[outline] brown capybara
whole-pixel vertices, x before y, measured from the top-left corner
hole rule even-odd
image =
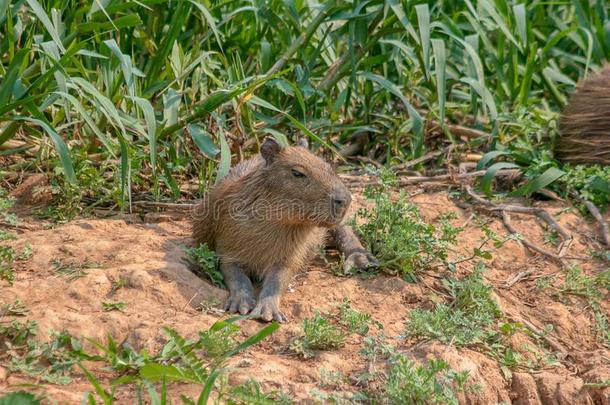
[[[582,164],[610,164],[610,64],[597,73],[591,74],[580,82],[576,90],[571,96],[561,116],[559,129],[560,137],[555,147],[555,156],[560,160],[567,163]]]
[[[377,260],[364,249],[350,227],[341,223],[351,202],[350,193],[328,163],[310,153],[306,147],[298,146],[282,147],[274,138],[267,138],[261,146],[260,154],[234,167],[203,199],[194,212],[193,236],[197,244],[205,243],[219,255],[220,268],[230,292],[225,309],[230,312],[248,313],[267,321],[276,320],[282,322],[286,319],[279,309],[280,298],[293,276],[324,241],[326,233],[330,230],[338,248],[344,255],[346,268],[362,268],[378,266]],[[262,279],[262,288],[256,301],[250,276]]]

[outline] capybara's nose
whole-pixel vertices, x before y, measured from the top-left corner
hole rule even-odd
[[[333,192],[331,197],[332,199],[333,208],[336,214],[342,215],[346,211],[349,206],[351,202],[351,195],[347,189],[343,188],[338,188]]]

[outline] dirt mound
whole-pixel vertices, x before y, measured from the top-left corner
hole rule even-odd
[[[267,388],[280,389],[299,401],[309,402],[313,391],[350,393],[361,389],[351,378],[331,388],[320,383],[322,369],[350,377],[366,371],[370,365],[361,354],[362,336],[351,336],[343,349],[318,353],[314,359],[304,360],[286,351],[289,342],[299,333],[301,321],[319,310],[332,310],[347,298],[355,309],[368,313],[381,325],[389,342],[412,359],[423,362],[427,359],[442,358],[455,370],[468,371],[479,389],[461,396],[461,402],[476,404],[504,403],[531,404],[609,403],[610,389],[592,384],[610,379],[610,351],[597,340],[595,321],[586,300],[577,296],[557,297],[552,289],[540,289],[540,281],[554,277],[561,281],[565,274],[557,264],[529,253],[514,240],[495,250],[484,277],[494,288],[496,298],[508,321],[526,325],[541,332],[542,338],[523,327],[511,336],[511,343],[526,361],[511,370],[498,358],[476,348],[458,348],[432,341],[418,342],[406,341],[401,337],[411,310],[418,308],[431,308],[438,299],[439,274],[431,270],[424,274],[420,283],[408,283],[397,277],[382,275],[372,278],[334,276],[321,258],[297,275],[283,301],[283,308],[290,321],[262,343],[239,355],[232,362],[231,381],[238,382],[254,376]],[[182,247],[190,242],[187,221],[144,223],[137,220],[81,219],[45,230],[40,222],[27,220],[28,230],[19,230],[18,239],[12,243],[17,250],[28,244],[34,249],[31,259],[16,263],[14,286],[1,286],[0,306],[20,299],[29,310],[28,318],[38,322],[41,340],[51,330],[68,332],[76,336],[103,341],[111,334],[117,342],[126,341],[135,348],[159,349],[164,341],[160,328],[167,325],[188,338],[211,325],[221,316],[196,310],[202,302],[223,301],[228,294],[196,276],[189,267]],[[458,208],[445,193],[420,193],[414,188],[412,201],[419,206],[426,219],[435,221],[441,213],[452,211],[458,214],[454,224],[465,227],[455,255],[468,256],[484,236],[472,210]],[[544,203],[545,207],[569,230],[579,230],[570,249],[570,255],[581,258],[579,265],[586,274],[595,274],[606,267],[589,256],[596,227],[555,203]],[[92,386],[78,372],[68,386],[41,383],[37,389],[59,402],[78,403]],[[513,224],[526,238],[543,243],[545,234],[535,217],[514,215]],[[7,373],[6,365],[0,365],[0,392],[19,389],[19,385],[33,380],[19,373]],[[123,311],[104,312],[101,304],[110,299],[127,303]],[[244,336],[260,330],[261,324],[255,321],[241,321]],[[507,234],[500,221],[487,217],[490,228],[499,234]],[[457,265],[456,273],[461,276],[472,271],[472,262]],[[601,302],[601,311],[610,316],[610,306],[607,294]],[[173,394],[189,392],[190,387],[172,385]],[[114,376],[101,369],[94,372],[104,381]],[[112,290],[117,280],[124,280],[124,288]],[[120,397],[129,398],[133,393],[119,391]],[[12,319],[6,315],[0,322]]]

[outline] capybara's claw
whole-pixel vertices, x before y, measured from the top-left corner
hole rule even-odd
[[[253,297],[243,293],[237,294],[232,294],[227,301],[225,305],[225,311],[232,313],[239,313],[243,315],[247,314],[255,305],[255,301]]]
[[[364,270],[366,269],[378,267],[380,263],[371,253],[364,251],[355,251],[350,254],[344,261],[344,271],[347,273],[353,269]]]
[[[261,319],[267,322],[274,320],[281,323],[286,322],[287,318],[283,315],[279,309],[277,304],[269,300],[263,300],[259,301],[251,313],[251,316]]]

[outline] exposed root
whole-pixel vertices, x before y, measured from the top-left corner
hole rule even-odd
[[[418,176],[400,177],[398,180],[398,185],[403,186],[424,183],[445,182],[458,183],[462,180],[481,177],[488,171],[486,170],[480,170],[466,173],[452,174],[446,174],[428,177],[426,176]],[[358,184],[371,185],[380,184],[380,180],[377,178],[364,178],[360,176],[340,175],[341,179],[350,184]],[[519,169],[506,169],[495,172],[495,177],[510,177],[520,175]]]
[[[554,260],[561,261],[561,257],[557,254],[551,252],[540,247],[536,245],[532,242],[520,235],[519,241],[529,249],[536,252],[548,257]],[[504,225],[510,233],[515,234],[519,234],[517,230],[513,227],[510,221],[510,215],[505,211],[501,212]]]
[[[455,145],[450,145],[442,149],[433,151],[432,151],[420,157],[398,165],[392,167],[391,170],[397,173],[401,173],[405,170],[415,167],[420,164],[435,159],[440,156],[449,152]]]
[[[557,254],[551,252],[536,245],[532,242],[522,237],[518,239],[529,249],[549,257],[555,260],[562,261],[567,250],[571,244],[573,239],[570,233],[565,230],[547,211],[541,208],[520,206],[504,204],[496,204],[483,198],[474,192],[470,186],[466,186],[466,190],[469,196],[476,202],[484,207],[484,209],[490,212],[500,212],[505,227],[513,234],[519,234],[513,226],[512,226],[508,212],[512,212],[528,214],[536,216],[548,224],[550,228],[557,232],[563,240],[560,246]]]
[[[599,224],[602,237],[605,244],[610,249],[610,229],[608,225],[601,214],[598,208],[592,202],[585,200],[580,200],[587,208],[590,213],[596,220]]]
[[[160,208],[166,210],[170,210],[187,211],[192,209],[198,204],[192,203],[169,203],[146,201],[135,201],[132,205],[147,208]]]

